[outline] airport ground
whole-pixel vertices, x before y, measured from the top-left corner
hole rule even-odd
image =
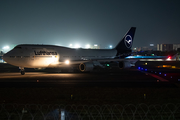
[[[60,73],[50,70],[51,71],[45,70],[37,71],[33,69],[26,69],[26,75],[20,75],[18,67],[14,67],[10,65],[6,64],[1,64],[0,71],[0,102],[5,104],[9,103],[28,104],[63,104],[67,105],[78,104],[94,105],[115,104],[138,104],[142,103],[149,104],[163,104],[172,103],[177,104],[180,100],[179,92],[180,94],[180,86],[179,81],[180,77],[179,73],[180,73],[179,69],[161,68],[152,67],[152,65],[148,66],[143,64],[139,64],[141,68],[138,70],[139,66],[124,70],[116,68],[108,68],[103,71],[98,71],[90,73],[78,73],[66,72]]]

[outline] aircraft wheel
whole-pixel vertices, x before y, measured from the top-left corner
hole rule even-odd
[[[25,73],[25,71],[23,70],[21,70],[21,75],[24,75]]]

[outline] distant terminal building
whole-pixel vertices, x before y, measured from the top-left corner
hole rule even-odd
[[[157,51],[172,51],[173,49],[173,44],[157,44]]]
[[[176,49],[180,48],[180,44],[157,44],[157,51],[167,51],[178,50]]]
[[[173,44],[173,50],[178,50],[179,47],[180,49],[180,44]]]
[[[142,47],[136,47],[131,49],[136,52],[139,51],[149,51],[156,50],[156,46],[146,46]]]

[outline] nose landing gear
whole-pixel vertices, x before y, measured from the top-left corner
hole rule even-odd
[[[22,67],[18,67],[22,70],[20,70],[21,75],[24,75],[25,73],[25,69]]]
[[[23,75],[25,74],[25,71],[23,70],[20,71],[22,76]]]

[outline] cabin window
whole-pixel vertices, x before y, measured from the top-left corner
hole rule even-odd
[[[31,56],[22,56],[25,58],[29,58]]]
[[[69,58],[69,56],[62,56],[65,58]]]

